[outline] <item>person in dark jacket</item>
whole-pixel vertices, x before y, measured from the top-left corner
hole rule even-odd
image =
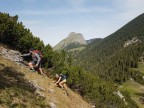
[[[31,60],[28,64],[30,68],[33,72],[35,71],[34,67],[37,67],[39,70],[40,74],[44,74],[43,73],[41,66],[41,58],[39,54],[35,52],[35,49],[34,48],[30,48],[29,51],[29,53],[21,55],[24,57],[27,56],[32,56],[32,62]]]
[[[60,87],[65,89],[66,90],[67,90],[66,86],[66,82],[67,76],[63,74],[56,74],[56,76],[55,76],[57,79],[58,80],[54,83]]]

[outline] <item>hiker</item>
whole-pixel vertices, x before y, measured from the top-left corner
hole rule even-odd
[[[28,56],[32,56],[32,62],[31,60],[28,64],[30,68],[30,71],[31,69],[34,73],[35,71],[34,67],[35,68],[38,68],[40,73],[40,74],[44,74],[43,73],[41,66],[41,58],[40,56],[37,52],[36,53],[34,48],[30,48],[29,51],[29,53],[21,55],[23,57]]]
[[[67,90],[66,86],[66,82],[67,76],[63,74],[56,74],[56,76],[55,76],[57,79],[58,80],[54,83],[60,87],[65,89],[66,90]]]

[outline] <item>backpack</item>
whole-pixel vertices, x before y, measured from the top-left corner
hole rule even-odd
[[[60,76],[62,77],[62,81],[64,79],[67,79],[67,76],[63,74],[60,74]]]
[[[43,58],[43,54],[38,50],[34,50],[34,52],[38,54],[40,57],[41,58]]]

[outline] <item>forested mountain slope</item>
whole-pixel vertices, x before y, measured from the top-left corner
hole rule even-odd
[[[136,68],[140,57],[141,57],[143,52],[144,52],[144,14],[141,14],[141,15],[137,17],[121,28],[115,32],[98,43],[94,41],[89,45],[88,45],[86,49],[79,53],[75,60],[79,65],[87,70],[97,74],[102,78],[112,80],[118,82],[122,82],[129,78],[130,78],[132,73],[129,70],[130,67]]]

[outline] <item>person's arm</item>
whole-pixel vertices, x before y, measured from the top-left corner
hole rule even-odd
[[[29,56],[32,54],[30,53],[25,54],[21,55],[22,57]]]
[[[55,84],[58,84],[60,81],[62,77],[60,76],[58,80]]]
[[[37,61],[36,65],[37,67],[41,59],[39,55],[36,53],[35,54],[36,58],[37,56]]]

